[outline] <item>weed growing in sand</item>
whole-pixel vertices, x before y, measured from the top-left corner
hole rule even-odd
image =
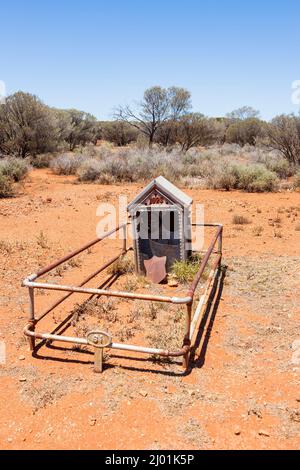
[[[198,254],[192,256],[189,260],[181,261],[175,261],[172,267],[172,272],[178,281],[182,283],[187,283],[192,281],[197,273],[199,269],[201,261],[201,256]]]
[[[123,255],[125,256],[122,256],[114,263],[108,268],[108,273],[114,275],[120,275],[128,273],[133,273],[135,269],[134,263],[132,259],[132,258],[127,255]]]
[[[83,264],[82,263],[81,259],[75,259],[73,258],[69,260],[67,264],[72,268],[79,267]]]
[[[249,219],[246,217],[242,215],[239,215],[235,214],[232,219],[232,223],[236,225],[244,225],[249,224],[251,223]]]
[[[5,253],[3,254],[8,254],[12,253],[13,249],[13,248],[10,242],[4,240],[0,240],[0,252]]]
[[[44,231],[40,231],[39,235],[36,237],[37,241],[37,244],[43,249],[49,249],[49,244],[47,238],[43,232]]]
[[[261,226],[257,226],[255,227],[254,227],[252,231],[253,235],[258,237],[261,236],[264,230],[265,229]]]

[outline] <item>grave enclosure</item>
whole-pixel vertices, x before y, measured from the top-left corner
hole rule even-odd
[[[151,285],[155,288],[156,283],[164,283],[175,261],[188,261],[194,252],[192,244],[192,230],[199,225],[191,223],[192,199],[164,178],[160,176],[147,185],[128,206],[128,221],[108,233],[104,234],[25,279],[22,285],[28,289],[29,297],[29,319],[24,331],[33,352],[36,347],[36,341],[61,342],[90,347],[94,349],[95,372],[103,372],[103,353],[105,349],[128,351],[135,353],[175,358],[181,357],[184,373],[188,370],[191,349],[196,337],[198,328],[210,294],[212,284],[220,269],[222,257],[222,225],[215,223],[199,224],[214,231],[206,251],[202,253],[198,271],[192,283],[187,287],[184,295],[157,294],[151,291]],[[96,328],[90,331],[83,337],[78,337],[39,331],[39,324],[45,317],[74,293],[78,293],[93,296],[128,299],[130,302],[137,299],[143,302],[156,302],[185,306],[185,333],[183,338],[178,338],[178,346],[176,350],[161,348],[154,348],[121,342],[108,331]],[[75,285],[41,282],[41,278],[63,264],[100,243],[111,235],[122,231],[123,244],[120,252],[79,283]],[[148,293],[133,292],[124,290],[114,290],[113,286],[96,288],[87,286],[91,280],[96,279],[100,273],[105,273],[108,268],[131,250],[134,250],[135,270],[138,275],[148,277],[150,284]],[[63,296],[57,300],[43,312],[37,312],[35,304],[35,291],[40,289],[65,292]],[[209,262],[210,270],[199,298],[196,298],[195,293]],[[133,245],[128,247],[128,232],[131,228],[133,236]]]

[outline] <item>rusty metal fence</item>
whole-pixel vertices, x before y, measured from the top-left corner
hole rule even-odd
[[[120,350],[167,357],[182,357],[184,371],[188,371],[191,346],[196,338],[197,327],[205,309],[209,295],[211,286],[220,268],[222,257],[222,242],[223,226],[219,224],[193,224],[194,227],[214,227],[215,232],[208,248],[202,259],[197,273],[185,296],[168,296],[137,293],[99,288],[92,288],[84,287],[87,283],[114,263],[122,256],[133,248],[127,246],[127,226],[131,223],[129,222],[115,228],[111,231],[76,250],[28,277],[23,281],[22,285],[28,288],[29,296],[29,320],[23,332],[28,338],[31,351],[35,350],[35,339],[71,343],[78,345],[88,345],[94,348],[95,372],[103,372],[103,352],[105,348]],[[145,302],[150,301],[186,305],[185,324],[185,333],[181,347],[177,350],[172,350],[159,349],[122,343],[113,342],[109,333],[98,330],[90,331],[85,338],[51,334],[46,332],[37,332],[37,324],[52,311],[74,293],[123,298],[133,300],[138,299]],[[38,279],[79,254],[89,249],[115,233],[123,230],[123,246],[121,252],[116,256],[101,266],[94,272],[82,281],[79,286],[54,284],[43,282],[38,282]],[[35,311],[35,289],[41,289],[67,292],[64,295],[38,316]],[[202,293],[194,311],[192,313],[195,292],[210,259],[213,254],[217,255],[213,262]]]

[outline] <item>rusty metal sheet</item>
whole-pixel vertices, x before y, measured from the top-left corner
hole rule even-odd
[[[160,257],[155,256],[149,260],[144,260],[145,269],[146,269],[146,277],[154,283],[159,283],[164,280],[167,274],[166,269],[166,264],[167,258],[166,256]]]

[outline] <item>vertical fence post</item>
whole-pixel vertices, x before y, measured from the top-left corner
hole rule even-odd
[[[29,292],[29,323],[30,321],[32,331],[36,330],[35,329],[35,309],[34,292],[34,288],[30,287],[28,288]],[[30,336],[31,337],[28,337],[29,346],[31,351],[34,351],[35,347],[35,338]]]
[[[223,240],[223,228],[222,226],[219,234],[218,243],[218,252],[221,256],[219,264],[219,267],[221,267],[222,259]]]
[[[127,225],[126,223],[123,227],[123,252],[126,253],[127,249]]]
[[[183,346],[188,346],[189,348],[191,343],[190,338],[191,316],[192,310],[192,302],[188,304],[187,303],[186,314],[186,334],[185,334]],[[189,350],[184,354],[183,359],[182,366],[187,373],[187,370],[188,372],[190,351]]]
[[[95,348],[94,357],[94,372],[97,373],[102,373],[103,371],[103,359],[104,353],[103,348]]]

